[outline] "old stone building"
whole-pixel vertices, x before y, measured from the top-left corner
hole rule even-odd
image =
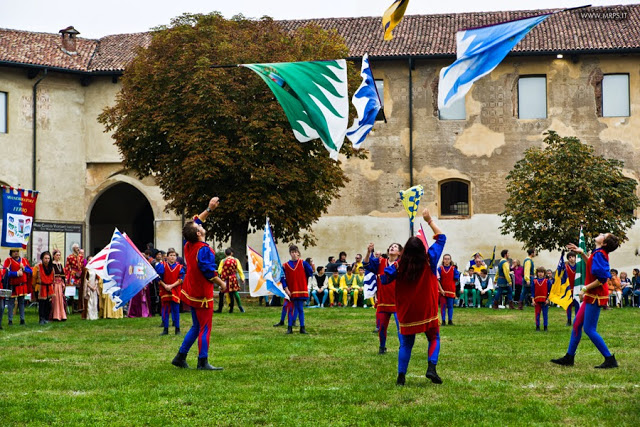
[[[463,264],[476,249],[488,253],[493,246],[511,248],[512,257],[521,258],[525,253],[511,237],[499,235],[499,214],[507,197],[504,178],[527,147],[542,145],[543,133],[550,128],[564,135],[573,135],[594,146],[599,154],[624,160],[627,176],[639,179],[640,163],[636,148],[640,131],[640,5],[598,9],[557,13],[534,29],[491,74],[476,83],[465,99],[445,111],[437,111],[438,71],[455,60],[455,30],[537,15],[546,11],[524,11],[406,16],[390,42],[383,42],[379,17],[281,21],[286,30],[313,23],[343,34],[354,62],[368,51],[375,76],[383,93],[386,122],[379,121],[364,146],[370,150],[369,160],[341,160],[351,181],[314,228],[320,245],[305,252],[319,263],[345,249],[351,258],[373,240],[381,249],[394,240],[402,242],[409,236],[408,221],[398,198],[398,191],[420,183],[426,188],[422,203],[435,213],[449,238],[447,251]],[[41,191],[37,214],[37,222],[81,227],[83,244],[93,251],[102,245],[115,224],[131,234],[139,245],[152,240],[158,247],[179,246],[181,218],[164,211],[165,202],[151,179],[140,181],[123,170],[118,153],[96,119],[101,110],[114,101],[125,65],[135,56],[135,47],[148,45],[150,34],[113,35],[97,40],[78,39],[69,28],[58,35],[0,29],[0,113],[4,111],[4,132],[0,121],[0,141],[4,155],[0,157],[0,181],[13,186],[34,187]],[[614,265],[634,266],[640,228],[635,225],[628,241],[614,256]],[[556,265],[558,254],[543,254],[541,261],[546,266]],[[33,121],[33,93],[37,92],[37,120]],[[249,244],[259,248],[260,236],[251,236]]]

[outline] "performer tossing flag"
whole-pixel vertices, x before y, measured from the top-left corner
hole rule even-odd
[[[347,131],[347,138],[352,142],[353,148],[359,148],[368,134],[372,129],[381,106],[380,99],[369,63],[368,54],[365,54],[362,59],[361,75],[363,79],[361,85],[352,97],[352,102],[357,112],[358,116],[354,121],[352,126]]]
[[[382,24],[384,32],[384,40],[393,40],[392,30],[399,24],[403,17],[409,2],[409,0],[395,0],[391,6],[386,10],[382,18]]]
[[[453,102],[465,96],[475,81],[488,74],[502,61],[511,50],[530,30],[550,16],[552,14],[544,14],[539,16],[502,23],[495,25],[464,30],[456,32],[457,46],[457,59],[451,66],[443,68],[440,73],[438,92],[438,108],[442,109],[448,106]]]
[[[239,65],[255,71],[267,84],[281,105],[293,129],[294,135],[298,141],[303,142],[320,138],[334,160],[338,158],[338,153],[343,143],[347,129],[349,107],[348,102],[347,73],[346,60],[337,60],[279,63],[247,64]]]

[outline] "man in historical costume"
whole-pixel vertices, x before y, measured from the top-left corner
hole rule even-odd
[[[25,322],[24,308],[25,310],[24,301],[25,297],[28,293],[28,287],[27,285],[30,280],[32,274],[32,270],[26,258],[20,257],[20,249],[10,249],[9,253],[10,257],[6,259],[3,265],[8,275],[8,283],[12,291],[12,295],[8,300],[8,324],[13,325],[13,315],[16,298],[18,301],[19,312],[20,318],[20,324],[24,326]]]
[[[506,294],[506,301],[510,309],[515,309],[513,301],[513,295],[512,282],[509,263],[508,259],[509,255],[509,251],[505,249],[501,251],[501,259],[498,264],[496,276],[496,281],[497,289],[494,298],[493,309],[498,309],[503,294]]]
[[[234,252],[232,248],[227,248],[225,251],[226,258],[221,263],[218,269],[218,273],[221,279],[226,282],[227,286],[226,291],[229,297],[229,313],[232,313],[234,309],[234,300],[237,302],[240,312],[244,313],[245,311],[241,304],[239,292],[240,290],[240,280],[243,284],[245,280],[244,273],[240,261],[234,257]],[[224,292],[219,292],[219,300],[217,313],[221,313],[224,303]]]
[[[187,222],[183,228],[183,237],[185,241],[184,252],[187,269],[181,291],[181,298],[183,302],[190,306],[193,324],[185,336],[182,344],[177,354],[172,361],[173,365],[182,368],[188,368],[186,361],[189,350],[196,340],[198,341],[198,363],[197,368],[201,370],[222,370],[222,368],[211,366],[208,362],[208,353],[210,336],[212,324],[214,293],[213,286],[215,282],[222,290],[227,286],[218,276],[214,250],[206,242],[206,232],[202,225],[212,211],[218,207],[219,199],[215,197],[209,201],[207,209],[195,217],[193,221]]]
[[[313,276],[313,267],[308,263],[300,258],[300,251],[296,245],[289,245],[290,260],[283,265],[284,276],[282,278],[282,285],[289,296],[294,308],[293,316],[289,316],[287,334],[292,334],[293,325],[296,319],[299,318],[300,324],[300,334],[307,334],[305,326],[304,307],[304,302],[309,299],[308,286],[308,278]]]
[[[169,321],[169,314],[171,314],[172,321],[175,328],[175,335],[180,334],[180,302],[181,286],[183,282],[185,274],[185,267],[177,262],[177,251],[169,249],[167,253],[167,261],[156,263],[155,269],[160,278],[158,281],[161,301],[161,311],[163,327],[163,331],[161,335],[168,335]]]

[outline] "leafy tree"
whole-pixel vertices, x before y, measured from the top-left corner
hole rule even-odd
[[[227,21],[218,13],[206,14],[186,14],[174,19],[169,27],[155,29],[150,47],[141,50],[125,71],[115,105],[104,110],[98,119],[112,135],[127,167],[141,177],[153,176],[168,203],[167,208],[179,214],[199,212],[213,195],[220,196],[221,204],[207,222],[209,237],[225,241],[230,238],[238,258],[244,260],[247,232],[263,228],[266,216],[270,217],[276,239],[303,241],[304,247],[316,243],[311,228],[348,180],[338,162],[331,160],[319,139],[302,144],[296,141],[284,112],[265,83],[253,72],[244,68],[211,68],[212,65],[295,61],[346,58],[349,50],[339,35],[311,25],[289,34],[271,19],[249,20],[239,16]],[[349,74],[352,91],[358,84],[358,71],[350,63]],[[355,152],[346,143],[340,152],[366,159],[366,151]]]
[[[601,232],[611,232],[623,240],[627,240],[626,230],[635,223],[634,210],[640,203],[635,193],[637,182],[623,175],[623,162],[615,159],[606,159],[595,154],[592,146],[582,144],[577,137],[562,137],[550,129],[544,140],[546,147],[542,149],[536,147],[526,150],[524,158],[517,162],[507,177],[506,189],[509,196],[502,214],[502,225],[500,229],[503,234],[511,234],[527,248],[554,250],[560,249],[570,242],[577,242],[581,225],[588,245],[593,245],[593,239]]]

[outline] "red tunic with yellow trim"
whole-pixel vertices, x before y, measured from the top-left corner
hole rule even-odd
[[[163,262],[164,272],[162,277],[162,281],[166,284],[172,284],[178,281],[181,275],[182,265],[178,263],[174,264],[173,269],[167,262]],[[177,285],[169,291],[165,290],[163,286],[159,286],[159,293],[162,301],[172,301],[176,303],[180,303],[180,294],[181,296],[182,285]]]
[[[291,298],[308,298],[309,296],[308,292],[307,277],[302,259],[298,259],[293,269],[288,262],[284,264],[284,269],[286,284],[291,294]]]
[[[534,302],[543,303],[547,300],[551,286],[551,281],[548,279],[542,279],[536,278],[533,280],[534,296]]]
[[[384,273],[385,269],[390,265],[394,265],[397,269],[398,263],[398,259],[389,265],[388,259],[380,257],[379,259],[378,274],[377,301],[376,312],[397,313],[396,300],[396,281],[394,280],[385,285],[382,285],[379,277]]]
[[[440,277],[440,283],[444,291],[444,297],[455,298],[456,296],[456,281],[455,283],[457,270],[454,265],[450,265],[449,267],[441,266],[438,269]]]
[[[611,277],[609,270],[609,256],[603,249],[598,248],[591,254],[586,263],[585,286],[597,280],[599,280],[602,285],[585,293],[584,300],[587,304],[592,304],[597,301],[600,306],[607,306],[609,295],[609,290],[606,284],[606,279]],[[594,262],[594,257],[596,258]]]
[[[45,269],[41,262],[37,267],[37,275],[39,279],[39,299],[44,299],[51,298],[54,294],[53,288],[54,274],[53,265],[50,264],[51,270],[49,275],[46,274]]]
[[[22,257],[19,261],[17,261],[10,257],[5,260],[4,267],[7,270],[5,274],[9,274],[9,284],[12,290],[12,297],[24,296],[28,294],[29,290],[27,285],[28,281],[29,273],[31,273],[31,269],[26,259]],[[21,278],[14,275],[22,268],[24,268]]]
[[[434,328],[439,328],[438,303],[439,298],[438,279],[429,266],[430,265],[426,265],[419,279],[413,282],[403,281],[399,276],[396,280],[395,289],[395,298],[397,305],[397,312],[401,335],[410,335],[425,332],[429,329]]]
[[[222,267],[222,272],[220,275],[221,279],[225,281],[227,285],[225,292],[235,292],[240,290],[240,288],[237,276],[238,267],[237,260],[233,257],[227,257],[224,261]]]
[[[187,242],[184,247],[185,261],[187,265],[187,269],[181,291],[181,298],[184,303],[195,308],[209,308],[213,301],[213,293],[214,295],[213,283],[205,277],[198,267],[198,253],[201,248],[206,247],[213,253],[213,251],[206,242]]]

